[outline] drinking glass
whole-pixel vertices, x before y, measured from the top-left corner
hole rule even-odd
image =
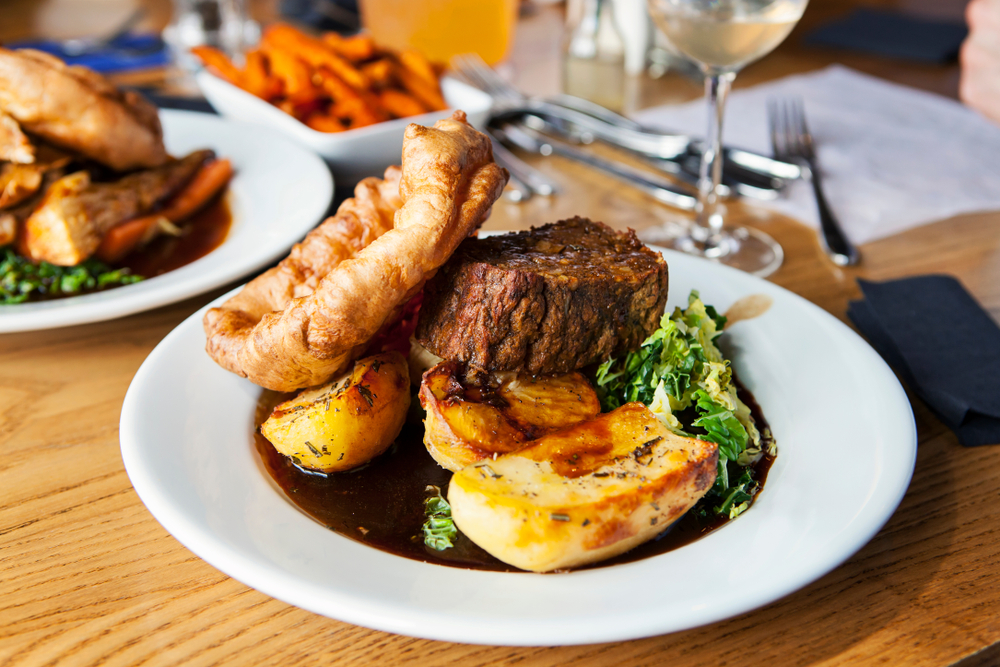
[[[681,251],[711,259],[764,277],[780,267],[783,255],[780,245],[769,236],[753,228],[723,226],[723,208],[719,205],[717,192],[722,170],[721,133],[726,98],[736,74],[741,68],[767,54],[784,40],[801,17],[808,0],[647,0],[652,18],[665,35],[672,48],[697,64],[704,74],[709,111],[708,131],[704,143],[699,179],[699,200],[696,221],[686,232],[672,238],[667,244]]]
[[[468,53],[478,53],[489,65],[494,65],[505,58],[513,39],[519,5],[519,0],[358,0],[362,23],[377,43],[399,50],[408,48],[418,50],[433,62],[448,63],[453,56]]]
[[[249,19],[245,0],[173,0],[173,12],[171,21],[163,33],[164,41],[170,46],[176,62],[185,70],[194,71],[200,67],[200,61],[189,52],[194,46],[207,45],[219,48],[239,62],[246,49],[256,44],[259,38],[260,29],[257,23]]]

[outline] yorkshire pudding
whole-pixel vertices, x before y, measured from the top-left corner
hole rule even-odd
[[[359,201],[347,200],[334,217],[324,223],[276,269],[249,283],[239,295],[207,313],[204,320],[208,353],[225,368],[271,390],[289,391],[323,383],[362,353],[376,333],[394,318],[463,241],[481,224],[506,184],[508,174],[493,161],[491,142],[467,123],[464,112],[457,111],[452,118],[440,121],[432,128],[411,124],[406,130],[402,153],[402,173],[398,194],[402,205],[395,213],[392,227],[379,236],[356,222],[359,209],[377,226],[385,223],[386,195],[372,178],[358,186]],[[302,246],[310,245],[321,259],[308,262],[327,265],[315,289],[294,280],[295,262],[303,258]],[[378,236],[365,246],[358,242],[360,235]],[[325,262],[321,256],[328,255],[335,260]],[[337,233],[343,227],[348,234]]]

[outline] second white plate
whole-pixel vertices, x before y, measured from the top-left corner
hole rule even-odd
[[[779,453],[762,494],[747,514],[696,542],[664,554],[636,562],[557,575],[473,571],[427,564],[381,552],[328,530],[297,509],[269,478],[252,445],[254,407],[261,389],[217,367],[205,353],[200,311],[164,339],[139,369],[124,401],[120,430],[123,460],[137,493],[161,524],[196,554],[229,575],[269,595],[318,614],[385,631],[434,639],[482,644],[549,645],[618,641],[677,631],[725,619],[779,599],[831,571],[872,538],[896,508],[906,490],[915,462],[916,432],[908,399],[888,366],[861,338],[830,314],[786,290],[733,269],[665,250],[671,277],[669,308],[684,304],[691,288],[722,311],[744,296],[763,293],[774,300],[764,316],[735,324],[723,339],[741,379],[759,401],[777,439]]]
[[[165,110],[160,112],[166,147],[171,154],[182,155],[197,149],[212,148],[217,155],[232,160],[235,172],[228,194],[233,220],[231,230],[222,245],[204,257],[168,273],[137,283],[92,294],[40,302],[0,306],[0,333],[59,327],[111,319],[162,306],[211,290],[265,266],[280,257],[318,223],[328,209],[333,193],[333,180],[327,167],[319,157],[273,131],[203,113]]]

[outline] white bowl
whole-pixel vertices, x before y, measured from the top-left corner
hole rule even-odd
[[[314,130],[278,108],[205,70],[201,70],[195,78],[204,96],[222,116],[244,122],[267,126],[276,130],[323,157],[330,165],[339,187],[352,184],[367,176],[381,176],[387,166],[400,163],[403,135],[408,124],[432,125],[436,121],[451,115],[451,110],[429,113],[402,119],[392,120],[365,127],[334,133],[325,133]],[[492,99],[483,92],[445,76],[441,81],[444,98],[451,108],[465,111],[470,123],[480,129],[485,122]]]

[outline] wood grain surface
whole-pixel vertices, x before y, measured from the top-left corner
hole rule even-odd
[[[155,345],[180,322],[225,289],[174,305],[115,321],[62,329],[0,336],[0,665],[421,665],[597,666],[602,665],[902,665],[995,664],[1000,636],[1000,447],[964,448],[918,399],[912,399],[920,442],[915,474],[902,505],[876,537],[841,567],[803,589],[761,609],[703,628],[630,642],[572,647],[512,648],[448,644],[373,631],[317,616],[274,600],[222,574],[184,548],[155,521],[136,496],[123,469],[118,443],[118,423],[123,397],[136,370]],[[814,232],[794,221],[736,205],[730,214],[771,234],[786,248],[786,264],[771,279],[843,319],[847,301],[858,296],[857,276],[879,280],[924,273],[956,275],[996,319],[1000,319],[1000,212],[964,216],[939,222],[863,246],[864,264],[854,269],[836,269],[823,255]],[[565,190],[560,197],[496,206],[487,228],[513,230],[581,213],[619,227],[645,228],[675,214],[588,170],[553,159],[538,165],[559,179]]]

